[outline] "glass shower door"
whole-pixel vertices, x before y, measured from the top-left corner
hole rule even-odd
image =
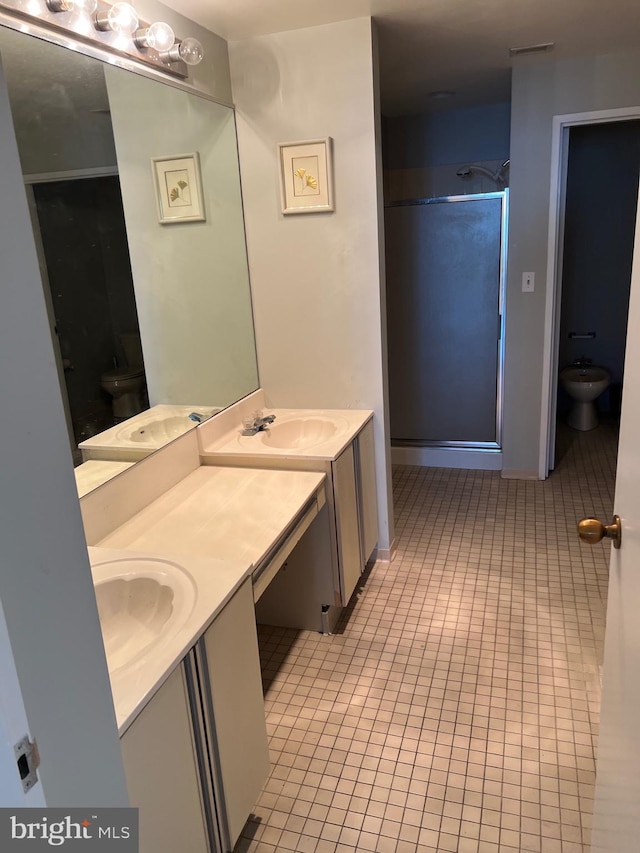
[[[507,192],[405,203],[385,209],[391,440],[399,444],[454,446],[494,449],[501,446],[502,334],[502,296],[505,264]]]

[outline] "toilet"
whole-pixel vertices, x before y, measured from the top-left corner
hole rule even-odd
[[[118,336],[126,361],[126,365],[102,373],[100,379],[102,389],[112,397],[112,407],[114,418],[121,420],[134,416],[143,410],[146,404],[144,400],[145,380],[142,351],[140,337],[138,333],[122,333]]]
[[[573,402],[567,421],[568,425],[580,431],[588,431],[598,426],[599,420],[595,404],[596,399],[603,393],[610,384],[611,380],[610,374],[605,368],[591,365],[584,366],[571,366],[564,369],[560,372],[560,380],[563,387]]]

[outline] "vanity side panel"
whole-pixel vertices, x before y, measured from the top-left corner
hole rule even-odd
[[[378,539],[378,515],[376,481],[374,439],[373,423],[371,419],[360,433],[357,439],[358,465],[359,472],[358,485],[359,508],[360,512],[362,545],[362,556],[364,564],[368,562],[375,549]]]
[[[139,809],[140,833],[140,853],[174,853],[179,850],[195,853],[208,853],[209,849],[200,793],[184,670],[179,666],[121,738],[121,749],[131,804]]]
[[[226,821],[231,849],[238,839],[269,774],[269,753],[251,580],[248,579],[216,618],[201,640],[209,682],[203,685],[206,701],[209,706],[209,724],[212,730],[210,742],[212,765],[219,778],[217,789],[222,791],[221,802],[217,802],[218,812],[222,811]]]
[[[354,445],[352,444],[332,463],[336,524],[339,554],[342,604],[347,605],[360,578],[363,566],[360,548],[360,531],[357,500]]]

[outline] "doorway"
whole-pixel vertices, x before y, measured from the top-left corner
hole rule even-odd
[[[555,465],[580,434],[599,422],[602,440],[617,445],[635,226],[640,168],[640,119],[581,125],[569,128],[562,248],[562,271],[557,369],[559,377],[557,400]],[[579,378],[579,390],[588,378],[593,382],[594,394],[602,390],[592,404],[576,406],[571,392]]]
[[[624,108],[554,116],[553,120],[552,139],[548,258],[547,263],[545,313],[545,332],[543,358],[540,434],[538,473],[539,479],[546,479],[555,466],[557,416],[558,412],[558,365],[560,361],[560,325],[562,298],[562,283],[564,240],[570,133],[572,128],[589,125],[599,125],[631,121],[640,119],[640,107]]]
[[[112,426],[115,422],[110,397],[101,387],[101,374],[127,362],[120,342],[123,335],[140,335],[119,180],[117,175],[108,175],[31,183],[34,232],[40,250],[42,279],[49,310],[54,345],[59,351],[62,371],[61,390],[67,412],[76,465],[81,461],[76,448],[78,443]]]

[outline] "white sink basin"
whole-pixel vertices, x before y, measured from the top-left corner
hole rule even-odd
[[[154,448],[170,441],[197,425],[197,423],[191,420],[186,416],[176,416],[155,420],[133,429],[129,428],[121,430],[117,437],[137,444],[148,445]]]
[[[300,449],[314,447],[338,436],[346,427],[346,423],[327,418],[310,416],[275,422],[266,429],[261,431],[254,436],[244,437],[248,441],[259,440],[264,446],[280,449]]]
[[[109,671],[114,674],[143,662],[146,654],[165,643],[184,625],[192,611],[196,600],[196,591],[194,581],[179,565],[167,560],[151,558],[122,558],[103,562],[92,568],[100,620]]]

